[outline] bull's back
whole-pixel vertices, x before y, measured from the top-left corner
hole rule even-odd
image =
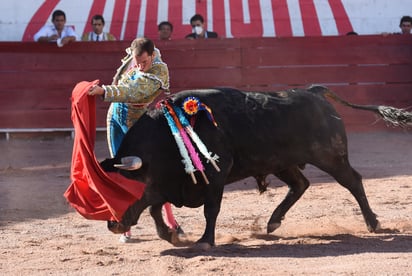
[[[187,96],[196,96],[205,104],[210,107],[219,129],[233,145],[243,146],[255,143],[273,141],[283,144],[290,144],[296,146],[309,143],[312,139],[328,139],[331,134],[344,131],[342,120],[330,103],[320,95],[301,89],[272,92],[244,92],[234,89],[222,88],[217,89],[185,91],[181,92],[175,102],[179,106]]]
[[[343,123],[331,104],[321,96],[302,89],[263,93],[242,92],[236,89],[222,88],[224,89],[186,91],[178,95],[176,101],[179,105],[183,99],[190,95],[198,97],[202,102],[211,108],[215,119],[219,126],[215,133],[211,128],[198,128],[200,138],[205,136],[211,145],[223,145],[223,150],[229,150],[233,158],[233,173],[239,179],[260,173],[264,170],[269,173],[286,168],[292,165],[308,163],[314,163],[312,159],[317,157],[316,151],[320,148],[326,149],[332,147],[336,137],[342,141],[343,151],[346,151],[346,138]],[[211,138],[211,131],[216,137]]]

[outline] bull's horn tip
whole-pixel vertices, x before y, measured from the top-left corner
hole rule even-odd
[[[114,167],[125,170],[135,170],[139,169],[142,165],[142,159],[136,156],[127,156],[122,158],[121,159],[121,164],[114,164]]]

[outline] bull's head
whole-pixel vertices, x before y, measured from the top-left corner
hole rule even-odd
[[[120,222],[114,221],[107,221],[107,226],[110,231],[116,234],[122,234],[130,230],[130,226],[126,226]]]

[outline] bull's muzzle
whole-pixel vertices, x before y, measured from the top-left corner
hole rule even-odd
[[[128,156],[121,158],[121,164],[114,164],[114,167],[124,170],[135,170],[139,169],[142,165],[142,161],[139,157],[135,156]]]
[[[107,221],[107,226],[110,231],[116,234],[121,234],[126,232],[130,230],[130,226],[126,226],[120,222],[112,221]]]

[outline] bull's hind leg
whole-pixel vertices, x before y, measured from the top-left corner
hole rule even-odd
[[[360,174],[355,170],[351,167],[348,161],[344,161],[342,165],[341,161],[339,164],[334,164],[336,166],[329,166],[333,164],[329,163],[327,168],[318,167],[325,171],[335,178],[337,182],[349,190],[350,192],[355,198],[359,205],[361,210],[368,229],[371,232],[375,232],[379,227],[379,223],[376,216],[371,209],[362,183],[362,178]]]
[[[293,205],[303,194],[309,186],[309,182],[301,172],[298,167],[293,167],[278,173],[274,173],[277,177],[288,185],[289,189],[288,193],[284,199],[274,211],[268,223],[267,228],[267,232],[271,233],[281,225],[281,221],[284,217],[287,212]]]

